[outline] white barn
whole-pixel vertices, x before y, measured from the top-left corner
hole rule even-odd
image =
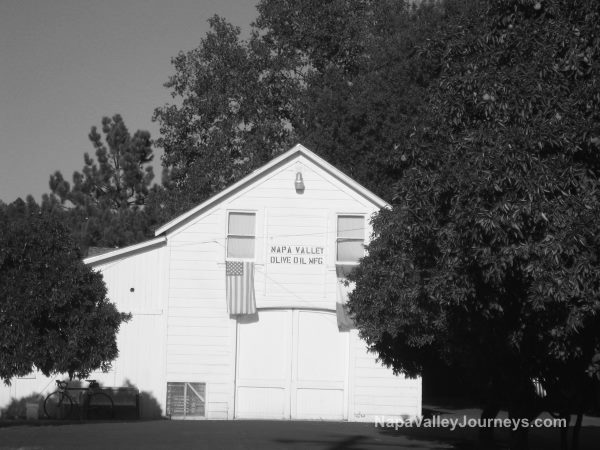
[[[357,261],[370,234],[369,218],[387,203],[299,144],[209,200],[158,229],[153,240],[85,259],[85,263],[103,273],[109,297],[121,311],[132,313],[133,319],[122,327],[118,336],[120,354],[109,373],[96,373],[91,376],[107,386],[134,385],[156,401],[163,415],[185,418],[232,419],[295,419],[372,421],[377,417],[417,416],[421,414],[421,380],[400,378],[376,361],[354,329],[347,329],[341,304],[346,290],[337,276]],[[10,387],[0,387],[0,406],[36,391],[46,394],[55,388],[53,381],[34,373],[29,378],[15,379]],[[255,306],[256,314],[229,314],[226,284],[231,286],[230,312]],[[235,299],[234,283],[243,279],[243,283]],[[152,414],[142,399],[142,415]]]

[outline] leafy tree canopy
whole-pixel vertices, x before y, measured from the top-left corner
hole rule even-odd
[[[240,31],[217,16],[210,20],[212,29],[196,49],[173,58],[175,73],[167,84],[176,102],[156,109],[155,118],[160,124],[162,137],[157,142],[164,150],[163,164],[171,171],[172,185],[168,188],[179,210],[188,207],[218,192],[297,142],[302,142],[378,194],[391,199],[391,185],[403,169],[401,148],[413,129],[412,119],[430,79],[431,64],[417,65],[408,57],[430,29],[434,29],[440,17],[433,7],[423,7],[413,14],[404,2],[355,0],[298,1],[262,0],[258,5],[259,16],[253,26],[250,39],[240,40]]]
[[[163,164],[170,169],[172,191],[180,209],[190,206],[221,190],[273,157],[283,143],[289,141],[288,98],[294,98],[294,86],[287,84],[278,71],[269,67],[277,61],[255,36],[250,44],[239,40],[240,30],[216,16],[209,20],[212,30],[202,41],[199,47],[187,53],[181,53],[172,61],[176,72],[165,86],[172,89],[173,96],[181,100],[181,105],[167,105],[156,110],[155,117],[160,123],[161,136],[157,143],[164,148]]]
[[[62,373],[81,378],[86,377],[93,370],[108,368],[117,355],[116,334],[121,323],[128,320],[128,316],[118,312],[113,304],[107,300],[105,287],[101,276],[82,263],[80,253],[66,229],[57,219],[44,214],[30,214],[26,202],[18,201],[10,205],[0,205],[0,378],[8,383],[12,377],[25,375],[37,368],[47,376]]]
[[[600,174],[600,11],[597,1],[511,0],[461,2],[448,0],[439,7],[445,19],[413,55],[415,62],[436,62],[440,77],[432,83],[416,120],[418,125],[402,150],[405,167],[395,189],[392,209],[381,211],[374,222],[374,238],[361,265],[352,276],[357,284],[349,304],[363,335],[385,364],[412,377],[444,362],[479,388],[493,387],[506,400],[513,414],[523,417],[523,407],[532,404],[532,379],[541,380],[548,390],[558,390],[565,382],[582,384],[585,374],[599,376],[594,357],[600,346],[600,202],[598,178]]]

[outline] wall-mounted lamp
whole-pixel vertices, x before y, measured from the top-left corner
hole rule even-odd
[[[302,193],[304,191],[305,187],[303,180],[302,174],[301,172],[297,172],[295,181],[294,186],[295,184],[295,188],[298,193]]]

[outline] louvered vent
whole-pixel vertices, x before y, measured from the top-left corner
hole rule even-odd
[[[188,382],[167,382],[167,415],[173,418],[197,418],[206,416],[206,383]]]

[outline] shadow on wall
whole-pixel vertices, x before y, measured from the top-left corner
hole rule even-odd
[[[138,390],[139,392],[139,415],[141,419],[157,419],[162,417],[162,410],[160,405],[157,399],[153,395],[145,391],[139,391],[138,388],[126,378],[124,388],[116,388],[117,390],[122,389]],[[117,401],[115,399],[115,406],[117,405]]]
[[[119,387],[105,386],[100,385],[100,389],[109,395],[113,401],[114,415],[114,420],[158,419],[162,417],[162,409],[156,398],[151,393],[140,391],[130,380],[125,380],[124,386]],[[17,399],[13,398],[9,404],[0,411],[0,419],[4,420],[45,419],[44,401],[47,396],[34,393]],[[74,401],[72,417],[82,417],[79,411],[79,394],[87,390],[88,383],[81,380],[71,380],[69,384],[69,394]]]
[[[237,319],[238,323],[243,324],[255,323],[259,321],[259,317],[258,312],[253,313],[255,314],[239,314],[241,315],[230,314],[230,318],[232,318]]]
[[[113,401],[114,413],[114,419],[119,420],[154,419],[160,419],[162,416],[162,410],[158,401],[153,395],[148,392],[139,390],[137,386],[128,379],[125,379],[123,386],[116,387],[112,386],[104,386],[100,385],[101,390],[110,395]]]
[[[9,404],[0,411],[0,419],[7,420],[12,420],[32,418],[37,418],[43,410],[43,398],[38,394],[35,393],[19,399],[12,398]],[[37,405],[37,408],[32,409],[32,406],[26,406],[29,405]],[[29,408],[29,414],[27,413]]]

